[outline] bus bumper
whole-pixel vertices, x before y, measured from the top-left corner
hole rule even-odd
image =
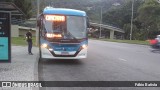
[[[56,56],[55,58],[54,54],[53,56],[51,52],[55,52],[54,51],[50,51],[46,48],[41,48],[41,57],[44,59],[82,59],[87,58],[87,47],[86,49],[82,49],[75,57],[69,57],[66,55],[68,57],[64,57],[62,56],[63,57],[58,57]],[[59,53],[60,53],[60,52],[59,51]]]

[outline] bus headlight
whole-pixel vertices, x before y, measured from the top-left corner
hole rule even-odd
[[[83,44],[82,47],[84,49],[88,48],[87,47],[87,45]]]
[[[46,48],[47,48],[48,45],[45,43],[41,45],[41,47]]]
[[[49,48],[49,51],[53,51],[53,49],[51,48]]]

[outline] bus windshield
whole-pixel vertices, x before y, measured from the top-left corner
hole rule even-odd
[[[54,15],[56,16],[52,17],[47,16],[45,19],[44,24],[45,24],[44,27],[47,33],[51,33],[55,34],[53,33],[57,34],[57,33],[62,35],[61,39],[81,39],[86,38],[87,34],[86,35],[87,31],[86,26],[87,28],[86,21],[86,17],[74,16],[62,16],[58,15],[60,16],[56,15],[58,16]]]

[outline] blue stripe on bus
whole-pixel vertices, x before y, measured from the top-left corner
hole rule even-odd
[[[59,8],[51,8],[49,9],[45,9],[43,12],[43,14],[56,14],[69,15],[83,16],[86,16],[86,13],[83,11],[71,9]]]

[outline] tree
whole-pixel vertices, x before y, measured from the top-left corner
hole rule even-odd
[[[14,0],[6,0],[6,2],[10,2]]]
[[[160,31],[160,4],[156,1],[158,0],[146,0],[144,4],[142,5],[141,6],[138,10],[138,17],[135,19],[139,22],[141,22],[142,29],[144,29],[146,34],[145,35],[147,36],[146,39],[152,37],[151,33],[155,32],[156,31]]]
[[[15,5],[17,5],[25,14],[27,19],[29,19],[32,15],[32,5],[31,0],[14,0]]]
[[[132,0],[124,0],[122,5],[119,7],[115,7],[103,15],[103,22],[107,23],[105,24],[110,24],[115,26],[118,27],[123,28],[125,31],[125,39],[129,39],[131,25],[130,24],[131,20],[132,4]],[[138,15],[137,11],[140,6],[142,5],[143,1],[144,0],[135,0],[134,5],[134,19],[138,16]],[[140,28],[139,22],[134,20],[133,22],[134,25],[133,25],[135,29],[133,29],[134,35],[133,34],[133,39],[137,39],[137,36],[134,36],[136,35],[135,33],[140,31],[138,31]]]
[[[22,13],[23,11],[26,17],[24,18],[29,19],[32,15],[32,2],[30,2],[34,0],[4,0],[2,1],[9,2],[13,2],[16,6],[22,10]]]

